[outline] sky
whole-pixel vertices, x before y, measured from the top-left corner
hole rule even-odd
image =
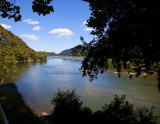
[[[92,28],[88,28],[85,24],[86,24],[86,20],[89,19],[91,11],[89,9],[89,4],[81,0],[53,0],[51,4],[54,8],[54,13],[44,16],[42,15],[40,16],[32,11],[32,1],[34,0],[16,0],[16,5],[20,6],[20,10],[21,12],[22,18],[20,22],[14,22],[14,19],[5,19],[0,17],[0,24],[8,30],[10,31],[19,37],[31,48],[37,51],[42,51],[59,53],[64,50],[72,48],[77,45],[82,44],[80,40],[80,36],[83,36],[86,42],[92,41],[93,37],[94,36],[90,34],[91,30],[94,30]]]

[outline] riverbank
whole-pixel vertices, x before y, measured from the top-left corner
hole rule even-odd
[[[136,76],[137,73],[133,72],[128,73],[128,71],[123,70],[123,72],[120,72],[120,76],[123,77],[128,77],[133,78],[146,79],[150,80],[157,81],[158,76],[155,74],[151,75],[147,75],[147,74],[142,72],[142,74],[141,74],[137,77]],[[117,71],[113,71],[113,75],[114,74],[118,76],[118,72]]]
[[[82,57],[86,57],[84,56],[57,56],[60,58],[73,58]]]
[[[22,98],[21,94],[20,93],[19,94],[15,85],[11,83],[8,84],[0,85],[0,104],[1,104],[3,108],[9,123],[10,124],[43,124],[43,120],[33,113],[31,109],[26,105]]]

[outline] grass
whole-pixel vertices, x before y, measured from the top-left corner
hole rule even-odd
[[[17,92],[14,92],[4,89],[0,86],[0,104],[1,104],[3,108],[9,123],[10,124],[43,124],[43,121],[34,114],[30,108],[26,105],[22,99],[21,95]]]

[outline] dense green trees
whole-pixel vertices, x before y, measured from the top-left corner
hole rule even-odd
[[[5,45],[8,43],[1,43],[0,41],[0,84],[2,84],[4,79],[4,78],[9,76],[11,72],[14,73],[17,71],[16,64],[16,57],[14,56],[12,46],[8,45]]]
[[[13,34],[9,31],[8,31],[1,26],[0,27],[0,83],[3,83],[4,78],[8,76],[12,73],[18,72],[17,71],[16,66],[16,62],[19,61],[37,60],[46,60],[47,58],[47,53],[45,52],[37,52],[30,48],[19,38]]]
[[[37,52],[35,51],[29,47],[28,47],[26,43],[21,40],[23,39],[21,39],[9,31],[5,29],[1,26],[0,27],[0,49],[2,52],[6,51],[6,56],[11,57],[13,57],[14,56],[17,61],[21,61],[34,60],[42,60],[47,58],[47,53],[45,52],[41,52],[43,51]],[[0,54],[2,54],[1,52]]]
[[[119,73],[120,77],[121,66],[132,69],[137,72],[137,77],[142,73],[140,72],[144,72],[148,75],[152,75],[155,71],[158,75],[159,87],[160,90],[160,57],[159,43],[160,15],[160,5],[158,0],[129,0],[125,1],[121,0],[82,0],[89,3],[90,9],[92,11],[91,16],[87,21],[87,26],[94,28],[91,34],[96,35],[97,38],[90,43],[86,46],[89,51],[86,58],[83,62],[82,68],[84,73],[84,75],[88,75],[92,78],[96,78],[98,74],[104,71],[104,69],[107,69],[107,61],[111,59],[112,63]]]
[[[56,56],[56,53],[54,52],[47,52],[47,55],[50,56]]]
[[[62,91],[58,89],[58,92],[54,95],[52,95],[52,98],[51,103],[55,106],[53,111],[52,112],[53,122],[57,124],[60,124],[64,122],[74,123],[75,120],[79,120],[79,115],[80,117],[79,113],[82,105],[82,103],[79,98],[75,93],[74,91]],[[70,119],[73,118],[75,119]]]
[[[8,19],[12,18],[16,21],[14,22],[19,21],[20,21],[22,16],[20,13],[20,7],[15,5],[15,0],[0,0],[0,16],[3,18],[8,18]],[[54,12],[53,6],[48,5],[50,4],[52,0],[33,0],[33,4],[32,6],[33,12],[37,12],[40,16],[41,14],[43,15],[50,14],[50,12]]]
[[[93,113],[90,108],[82,106],[82,100],[81,102],[79,98],[75,93],[75,91],[64,91],[58,90],[58,91],[54,96],[53,94],[51,102],[54,106],[54,108],[52,111],[52,115],[51,115],[54,124],[64,124],[62,123],[77,124],[87,123],[96,124],[103,124],[101,123],[111,124],[156,124],[156,120],[158,117],[153,115],[153,108],[150,110],[146,108],[135,108],[133,104],[131,104],[127,101],[125,96],[119,97],[116,95],[113,101],[109,104],[102,107],[102,110],[97,111]]]

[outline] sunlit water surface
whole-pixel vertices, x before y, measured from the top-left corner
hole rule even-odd
[[[88,77],[83,77],[79,69],[81,67],[81,63],[83,58],[68,58],[48,57],[48,61],[43,63],[37,63],[33,62],[25,63],[20,63],[19,68],[23,69],[23,73],[16,79],[15,84],[17,85],[18,89],[22,94],[24,99],[33,111],[39,115],[43,112],[45,112],[49,114],[53,106],[50,101],[52,97],[51,98],[51,94],[54,94],[59,88],[62,90],[74,90],[75,88],[77,94],[79,95],[81,100],[83,101],[83,105],[90,107],[94,111],[101,109],[104,104],[109,104],[116,94],[120,96],[125,95],[127,96],[127,100],[131,103],[135,104],[137,106],[144,106],[148,107],[155,106],[156,108],[155,113],[160,115],[160,93],[157,89],[157,81],[138,78],[129,79],[128,77],[124,77],[118,78],[116,74],[115,75],[113,70],[109,70],[102,75],[100,75],[98,79],[90,82]]]

